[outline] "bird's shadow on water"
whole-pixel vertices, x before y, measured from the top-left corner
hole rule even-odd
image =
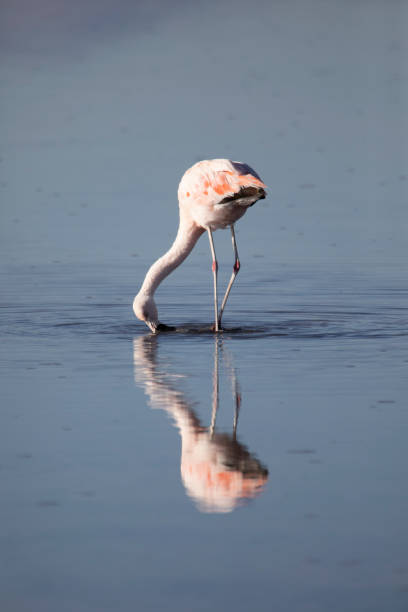
[[[251,337],[262,337],[276,335],[268,326],[238,326],[224,327],[217,332],[214,329],[214,325],[194,323],[190,322],[178,326],[170,327],[167,329],[159,330],[158,334],[163,334],[170,335],[174,334],[181,335],[185,335],[190,337],[195,336],[205,336],[210,337],[212,336],[221,338],[232,337],[240,338]]]

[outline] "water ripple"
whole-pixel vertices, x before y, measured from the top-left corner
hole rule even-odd
[[[233,312],[233,320],[229,324],[227,316],[222,336],[233,339],[281,337],[280,338],[312,339],[353,338],[364,339],[404,337],[408,335],[408,308],[401,308],[357,311],[351,310],[318,310],[309,306],[301,309],[272,311],[242,311],[238,314]],[[10,304],[3,308],[3,315],[0,329],[2,334],[10,336],[46,336],[98,335],[131,338],[137,335],[149,334],[147,328],[136,320],[129,321],[129,308],[115,304],[99,304],[95,311],[92,304],[76,304],[67,311],[54,305],[30,310],[26,307]],[[178,325],[170,331],[160,332],[166,336],[183,335],[190,338],[196,336],[214,336],[212,324],[203,324],[196,321],[187,321]],[[245,320],[249,323],[238,324],[238,320]],[[180,311],[180,318],[187,313]]]

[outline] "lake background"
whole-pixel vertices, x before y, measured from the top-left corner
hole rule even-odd
[[[8,611],[190,610],[363,611],[406,611],[408,604],[407,466],[408,318],[407,293],[408,176],[408,6],[402,1],[205,2],[55,2],[3,1],[1,9],[0,270],[2,282],[0,476],[1,606]],[[257,203],[235,227],[242,268],[226,308],[222,339],[208,332],[213,312],[209,246],[204,236],[186,262],[163,283],[156,296],[161,319],[179,330],[153,338],[130,309],[148,266],[171,245],[178,226],[177,185],[184,171],[198,160],[224,156],[251,164],[269,187],[267,199]],[[183,458],[192,434],[214,449],[208,431],[214,406],[216,371],[219,379],[217,426],[223,450],[234,448],[234,414],[241,399],[236,438],[264,479],[255,490],[239,489],[208,501],[209,489],[192,488]],[[215,232],[215,243],[220,265],[220,290],[228,280],[233,260],[229,232]]]

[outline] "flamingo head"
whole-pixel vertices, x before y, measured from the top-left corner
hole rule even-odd
[[[144,321],[153,333],[155,333],[159,330],[160,326],[158,319],[158,314],[156,305],[154,300],[152,296],[144,293],[140,294],[140,292],[135,298],[133,304],[133,310],[136,317],[140,320]]]

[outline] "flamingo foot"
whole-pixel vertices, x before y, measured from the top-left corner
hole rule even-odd
[[[211,331],[215,332],[217,333],[222,332],[225,330],[219,325],[218,324],[218,329],[216,329],[216,325],[214,323],[211,327]]]

